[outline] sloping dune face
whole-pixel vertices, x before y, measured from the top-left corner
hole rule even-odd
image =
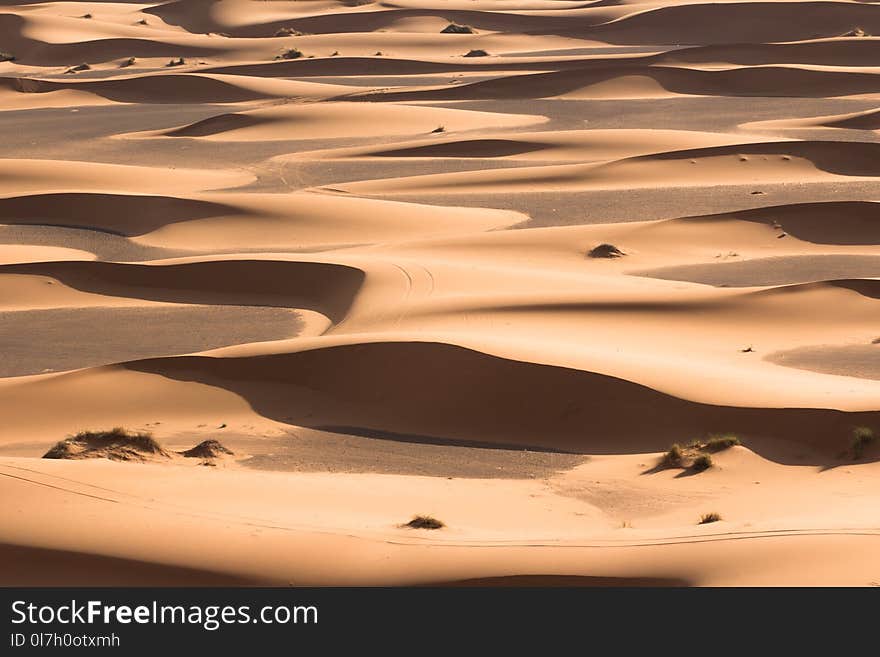
[[[880,6],[865,2],[574,2],[566,0],[338,1],[177,0],[155,4],[120,2],[1,3],[0,16],[0,584],[600,586],[777,585],[868,585],[880,581],[880,138]],[[116,437],[149,433],[161,446],[150,458],[40,458],[73,433],[113,429]],[[207,439],[222,443],[203,459],[182,455]],[[415,515],[429,515],[443,524],[430,530]]]

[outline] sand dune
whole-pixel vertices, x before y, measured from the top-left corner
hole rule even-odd
[[[791,64],[845,67],[872,67],[874,59],[880,47],[880,40],[875,38],[855,37],[843,38],[818,39],[788,43],[736,43],[720,46],[699,46],[673,50],[650,58],[651,62],[670,64],[691,64],[704,65],[708,64],[747,65]]]
[[[853,130],[880,130],[880,110],[872,110],[841,115],[823,116],[808,118],[775,120],[751,123],[744,126],[756,129],[787,130],[817,128],[835,128]]]
[[[83,582],[80,567],[87,564],[96,581],[112,584],[173,580],[209,584],[335,585],[432,584],[543,574],[541,578],[582,576],[603,581],[704,585],[834,584],[869,585],[876,532],[858,524],[858,501],[835,495],[848,486],[864,491],[851,474],[832,470],[796,498],[771,483],[775,474],[794,487],[817,477],[806,468],[769,468],[747,453],[725,455],[733,466],[748,464],[761,480],[737,481],[727,473],[714,473],[727,492],[708,499],[697,478],[676,479],[671,472],[652,475],[645,491],[662,498],[677,489],[698,507],[721,506],[731,518],[754,523],[745,531],[737,531],[731,520],[711,527],[694,527],[688,504],[665,506],[661,518],[676,529],[661,536],[648,520],[624,530],[602,517],[597,504],[544,490],[538,481],[509,486],[503,498],[487,483],[422,477],[383,477],[380,487],[364,476],[285,475],[95,462],[78,462],[78,478],[71,481],[62,462],[4,458],[0,485],[14,503],[3,509],[4,522],[30,499],[36,502],[33,513],[17,514],[20,543],[6,548],[6,553],[27,559],[35,567],[2,573],[15,583]],[[442,536],[428,536],[396,526],[414,504],[450,521]],[[66,517],[49,524],[48,508],[72,502],[94,518],[90,533]],[[611,485],[621,472],[603,461],[574,472],[567,482],[574,488],[588,476]],[[792,530],[775,532],[767,524],[768,512],[754,502],[776,492],[773,513],[791,518]],[[327,511],[315,521],[303,506],[277,503],[314,494]],[[821,515],[831,510],[854,524],[837,532],[821,524]],[[473,506],[475,496],[498,503],[498,512],[486,521]],[[144,541],[145,529],[182,537],[180,543]],[[357,522],[359,536],[335,534],[333,522]],[[331,567],[322,556],[340,550],[351,557]],[[792,557],[799,563],[830,564],[804,572],[789,563]],[[736,569],[718,568],[719,563],[739,563]]]
[[[491,138],[470,138],[462,136],[438,134],[426,144],[421,140],[357,148],[344,148],[294,154],[289,158],[280,157],[288,162],[292,159],[319,158],[337,159],[359,157],[406,158],[500,158],[531,159],[541,161],[595,161],[657,153],[678,149],[701,148],[742,143],[742,136],[723,133],[707,133],[695,131],[625,130],[598,130],[498,133]]]
[[[242,359],[208,359],[178,358],[166,361],[133,363],[128,367],[187,381],[205,382],[240,393],[260,414],[279,419],[285,412],[296,425],[333,428],[345,432],[376,432],[562,449],[585,453],[617,453],[621,451],[659,451],[679,436],[731,431],[748,437],[759,451],[761,438],[781,439],[835,451],[840,449],[839,439],[853,424],[871,424],[880,419],[880,413],[855,413],[802,409],[745,409],[710,407],[684,402],[623,381],[594,374],[507,361],[442,345],[412,343],[386,344],[376,343],[298,353],[292,357],[276,356]],[[297,395],[301,409],[291,404],[283,386],[304,391]],[[502,403],[511,404],[511,411],[500,419],[494,411]],[[450,405],[439,407],[434,401],[441,390]],[[637,409],[651,407],[651,415],[640,414]],[[345,377],[338,376],[341,369],[348,370]]]
[[[873,255],[826,255],[822,256],[799,256],[777,257],[739,262],[730,262],[707,265],[687,265],[643,272],[644,275],[675,280],[684,280],[711,285],[736,286],[746,287],[780,285],[818,281],[836,278],[874,277],[880,264],[880,257]]]
[[[161,2],[0,3],[0,344],[0,497],[0,585],[353,585],[542,586],[869,585],[879,582],[877,521],[880,413],[880,146],[876,137],[880,16],[872,3],[829,1],[766,2],[505,0],[294,1],[176,0]],[[201,459],[41,458],[53,445],[78,432],[116,427],[151,435],[163,455],[214,439],[234,453],[201,468]],[[416,513],[443,521],[436,531],[406,526]],[[677,442],[685,452],[678,464],[663,455]],[[712,458],[705,471],[691,463],[699,455]]]
[[[375,135],[403,135],[428,134],[439,127],[450,131],[473,130],[488,127],[513,127],[544,122],[545,117],[512,115],[417,106],[395,105],[377,107],[355,103],[338,102],[326,107],[315,104],[305,105],[285,105],[243,113],[216,116],[194,124],[159,133],[171,137],[202,137],[238,141],[346,137],[367,137]]]
[[[26,192],[39,192],[44,193],[74,189],[101,192],[115,190],[171,193],[185,190],[190,191],[240,186],[253,180],[252,176],[244,172],[216,170],[195,170],[179,169],[175,170],[138,166],[121,166],[83,161],[62,162],[51,160],[0,159],[0,194],[20,194]]]
[[[858,245],[880,243],[880,205],[874,202],[844,201],[838,202],[830,201],[822,203],[796,204],[763,208],[707,217],[695,217],[684,220],[689,223],[712,223],[729,219],[733,220],[754,222],[777,227],[782,231],[798,239],[818,244]]]
[[[342,319],[363,279],[362,272],[352,268],[321,263],[250,260],[211,261],[184,264],[148,265],[95,262],[53,262],[10,265],[0,269],[1,273],[48,276],[72,288],[99,294],[180,303],[303,307],[321,312],[335,321]]]
[[[822,98],[880,93],[880,84],[876,73],[857,70],[818,69],[789,66],[759,66],[712,70],[666,66],[610,66],[603,68],[588,68],[509,76],[450,87],[422,90],[369,92],[357,97],[373,101],[419,101],[542,98],[591,99],[625,99],[667,97],[675,95],[696,95]]]
[[[876,177],[880,171],[876,155],[880,152],[880,144],[849,142],[832,144],[818,140],[750,143],[656,153],[593,165],[559,165],[430,175],[384,180],[359,182],[342,185],[341,189],[354,193],[379,194],[498,191],[523,191],[527,188],[559,190],[592,188],[613,189],[668,185],[691,185],[744,184],[804,180],[817,180],[837,176]]]
[[[90,93],[109,100],[126,103],[231,103],[273,98],[315,99],[339,95],[349,90],[345,87],[308,82],[251,79],[240,76],[161,74],[153,74],[108,80],[95,80],[67,82],[19,78],[16,82],[19,91],[26,93],[46,93],[61,89],[68,89]]]
[[[174,249],[245,250],[286,247],[295,250],[319,250],[332,247],[445,236],[511,226],[526,221],[528,216],[510,211],[437,206],[427,207],[411,204],[305,192],[297,194],[221,194],[194,197],[96,193],[35,194],[0,199],[0,219],[9,224],[76,227],[135,238],[138,244]]]
[[[25,65],[50,66],[69,66],[80,62],[99,63],[130,57],[206,57],[223,52],[216,48],[176,42],[173,34],[162,35],[170,41],[152,38],[144,27],[115,25],[105,30],[95,30],[94,25],[105,25],[97,20],[85,27],[80,17],[34,20],[34,18],[0,13],[0,29],[4,34],[4,49],[15,54],[17,62]],[[77,36],[76,42],[64,42],[74,29]]]
[[[90,193],[50,193],[0,198],[0,217],[8,223],[30,223],[66,226],[81,226],[128,236],[139,235],[150,232],[168,224],[236,213],[236,207],[191,199],[157,195]],[[124,224],[119,218],[124,217]]]

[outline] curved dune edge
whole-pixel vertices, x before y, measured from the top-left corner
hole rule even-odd
[[[168,224],[239,213],[239,209],[229,204],[173,196],[138,194],[122,194],[95,192],[62,192],[56,193],[23,195],[0,198],[0,221],[12,224],[29,224],[82,227],[130,237],[147,234]]]
[[[386,144],[293,153],[274,157],[276,161],[311,159],[383,158],[496,158],[574,161],[596,161],[639,156],[673,151],[742,144],[749,136],[724,133],[714,133],[684,130],[594,129],[534,132],[496,133],[490,138],[450,134],[440,134],[429,140],[424,139]]]
[[[336,102],[329,104],[287,105],[220,115],[176,128],[144,133],[125,134],[127,138],[141,138],[155,136],[200,138],[227,141],[272,141],[284,139],[307,139],[429,134],[439,127],[449,131],[470,130],[491,127],[514,127],[544,123],[549,119],[539,115],[519,115],[404,104],[376,106],[361,103]]]
[[[199,249],[241,251],[259,248],[325,249],[330,247],[446,236],[508,227],[526,221],[528,216],[517,212],[491,209],[435,206],[306,192],[279,194],[236,193],[171,195],[127,193],[65,192],[0,197],[0,223],[83,228],[133,238],[136,244],[191,251]]]
[[[185,357],[139,361],[126,364],[127,369],[220,387],[244,398],[260,415],[278,421],[360,435],[373,432],[551,448],[584,453],[612,453],[660,450],[685,436],[730,432],[756,439],[775,438],[832,450],[853,424],[877,422],[880,411],[846,413],[836,410],[722,407],[685,401],[634,383],[594,373],[504,359],[460,347],[437,343],[377,343],[345,345],[295,353],[237,358]],[[456,412],[452,414],[435,402],[442,397]],[[495,410],[502,406],[510,411],[501,417]],[[638,409],[653,408],[649,417]],[[264,386],[271,381],[272,393]],[[298,391],[295,396],[282,391]]]
[[[221,357],[261,356],[289,357],[291,352],[392,341],[447,342],[513,359],[597,372],[633,381],[683,398],[710,404],[767,407],[804,404],[853,410],[872,410],[870,385],[815,377],[799,377],[797,393],[791,389],[790,370],[774,368],[742,353],[747,340],[758,340],[762,351],[790,348],[790,327],[798,326],[799,340],[814,341],[858,335],[867,341],[874,337],[872,280],[843,281],[766,290],[715,294],[697,291],[647,296],[636,279],[606,298],[586,297],[583,287],[595,280],[588,271],[550,276],[541,269],[487,271],[482,295],[474,287],[468,296],[431,296],[435,287],[446,285],[473,270],[446,263],[442,271],[392,265],[365,254],[331,263],[314,260],[255,260],[242,256],[221,260],[200,258],[141,265],[75,262],[8,266],[1,271],[12,276],[48,277],[82,293],[169,302],[283,306],[318,311],[335,324],[333,338],[316,342],[303,339],[273,343],[271,347],[241,347],[212,354]],[[760,259],[741,262],[691,265],[698,271],[719,271],[726,285],[737,282],[726,266],[761,267]],[[528,295],[518,291],[515,275],[532,284],[542,279],[559,289],[556,295]],[[868,267],[876,256],[801,256],[771,259],[775,262],[817,262],[836,257],[844,262],[868,260]],[[835,321],[811,314],[804,308],[831,303],[839,310]],[[755,334],[734,317],[763,316],[766,327]],[[637,318],[641,331],[614,327],[615,318]],[[694,357],[705,352],[717,366],[711,372],[699,367]],[[587,344],[580,338],[582,321],[592,325],[593,338]],[[653,351],[645,347],[641,332],[651,327]],[[537,329],[548,339],[536,344],[531,339]],[[686,317],[696,311],[702,319],[696,326]],[[735,382],[744,377],[754,380],[746,389]],[[681,375],[671,380],[663,374],[673,369]],[[224,276],[234,276],[236,285],[221,282]],[[583,269],[583,254],[572,256]],[[519,230],[508,236],[530,237]],[[557,236],[566,241],[567,230]]]
[[[165,194],[237,187],[253,182],[255,178],[252,174],[242,171],[216,169],[210,170],[178,168],[173,170],[167,168],[99,163],[86,161],[42,160],[14,158],[0,159],[0,193],[7,195],[20,195],[25,193],[80,192],[86,191],[111,194],[123,192],[136,192]]]
[[[655,153],[595,164],[567,164],[434,174],[347,183],[336,186],[342,190],[357,194],[472,193],[528,191],[609,190],[671,186],[709,186],[721,184],[765,184],[773,182],[838,180],[842,177],[869,179],[880,176],[880,144],[859,142],[783,141],[738,144]]]
[[[447,344],[379,342],[328,347],[304,352],[232,357],[186,356],[145,360],[66,374],[4,380],[5,444],[32,435],[70,431],[71,425],[139,425],[159,419],[169,428],[221,416],[255,426],[297,426],[355,436],[379,435],[415,441],[439,441],[598,454],[630,454],[662,451],[671,443],[715,433],[736,433],[762,456],[781,463],[823,462],[838,455],[853,426],[876,424],[880,411],[844,411],[828,409],[721,406],[689,401],[609,375],[506,359]],[[37,422],[24,411],[37,399],[55,401],[54,416]],[[468,380],[450,385],[450,372],[467,372]],[[457,411],[453,413],[435,403],[441,393]],[[513,411],[499,419],[496,410],[502,403]],[[814,451],[815,456],[804,456],[803,447]],[[639,409],[656,409],[649,417]],[[358,382],[370,380],[368,389]]]
[[[656,54],[616,55],[612,56],[567,54],[563,51],[549,56],[538,50],[531,56],[511,56],[501,52],[489,58],[445,58],[434,53],[415,53],[410,57],[391,56],[380,58],[352,55],[254,63],[241,63],[207,67],[204,72],[211,73],[273,77],[307,77],[373,75],[429,75],[460,71],[487,73],[496,71],[511,74],[524,74],[530,71],[543,72],[550,68],[555,70],[619,68],[663,64],[677,67],[714,65],[741,66],[784,65],[809,65],[869,68],[880,47],[880,40],[868,38],[829,38],[787,43],[735,43],[722,45],[679,47],[666,51],[660,45]],[[306,45],[314,41],[314,36],[299,39]],[[444,50],[441,44],[433,44],[436,50]],[[463,51],[471,44],[457,46]]]
[[[880,110],[871,110],[839,115],[822,116],[807,118],[761,121],[742,124],[742,129],[769,130],[797,130],[815,128],[831,128],[853,130],[868,130],[873,131],[880,130]]]
[[[631,271],[633,275],[669,280],[687,281],[707,285],[732,287],[784,286],[825,281],[831,279],[871,279],[880,272],[880,255],[840,255],[797,255],[750,259],[737,262],[722,262],[674,266],[642,271]]]
[[[241,259],[237,260],[196,262],[184,264],[150,265],[90,262],[27,263],[18,265],[0,266],[0,273],[48,276],[76,289],[114,297],[134,297],[155,301],[183,303],[280,306],[318,311],[337,323],[344,318],[363,282],[364,272],[354,268],[324,263]]]
[[[687,95],[712,96],[827,98],[877,94],[880,87],[877,73],[864,71],[765,65],[712,70],[670,66],[616,66],[610,64],[603,68],[587,68],[507,76],[450,87],[420,89],[409,91],[369,91],[349,96],[353,99],[377,102],[392,102],[515,99],[628,99],[669,97]]]
[[[71,90],[85,92],[119,103],[165,104],[218,103],[236,103],[266,99],[296,97],[316,100],[341,95],[351,91],[348,87],[323,83],[283,80],[268,80],[242,76],[216,75],[197,73],[154,73],[113,79],[51,80],[40,80],[29,78],[15,78],[12,83],[17,91],[27,94],[42,94],[60,90]]]
[[[712,223],[728,220],[754,222],[772,226],[797,239],[816,244],[833,245],[869,245],[880,244],[880,203],[869,201],[829,201],[818,203],[802,203],[759,208],[699,217],[690,217],[673,221],[688,224]]]

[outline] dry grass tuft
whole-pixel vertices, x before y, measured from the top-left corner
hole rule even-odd
[[[141,461],[150,456],[168,457],[169,455],[149,433],[139,432],[131,432],[121,427],[115,427],[107,431],[83,431],[57,443],[42,457],[50,459],[70,459],[103,458],[122,461]]]
[[[417,515],[403,526],[414,529],[423,529],[436,530],[445,527],[445,523],[433,517],[424,515]]]

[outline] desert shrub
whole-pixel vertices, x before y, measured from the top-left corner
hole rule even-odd
[[[144,454],[167,456],[160,444],[149,433],[129,431],[121,427],[115,427],[109,430],[99,431],[82,431],[55,444],[42,458],[59,459],[101,457],[123,460],[130,460]]]
[[[424,515],[417,515],[405,525],[407,527],[417,529],[427,529],[436,530],[444,527],[445,523],[433,517]]]
[[[0,51],[0,62],[13,61],[15,61],[15,56],[11,53],[3,51]]]
[[[587,255],[592,258],[614,258],[621,257],[625,255],[623,251],[614,245],[606,243],[603,243],[590,250]]]
[[[482,49],[472,49],[463,56],[466,57],[484,57],[489,55],[489,53]]]
[[[677,466],[681,465],[683,457],[683,451],[681,447],[678,443],[671,445],[671,446],[664,456],[664,462],[669,465],[673,466]]]
[[[873,430],[868,427],[856,427],[852,434],[851,445],[853,456],[856,460],[861,458],[866,447],[876,441],[876,436]]]
[[[183,57],[179,57],[175,59],[173,58],[164,66],[169,67],[181,66],[185,64],[185,61]]]
[[[711,457],[707,454],[703,454],[696,457],[692,463],[691,468],[696,472],[701,472],[707,470],[713,466],[713,462]]]
[[[223,445],[218,441],[214,439],[208,439],[201,442],[197,445],[180,453],[185,457],[192,458],[216,458],[225,455],[233,455],[234,453]]]
[[[707,524],[717,522],[722,519],[720,514],[716,512],[711,512],[702,515],[698,524]]]
[[[470,34],[474,33],[474,29],[469,26],[465,25],[460,25],[453,23],[449,23],[440,33],[466,34]]]
[[[741,445],[741,441],[735,435],[721,435],[717,436],[710,436],[702,448],[711,451],[720,451],[731,448],[731,447]]]
[[[290,60],[297,59],[303,57],[303,53],[299,50],[295,48],[286,49],[280,54],[275,57],[276,60]]]

